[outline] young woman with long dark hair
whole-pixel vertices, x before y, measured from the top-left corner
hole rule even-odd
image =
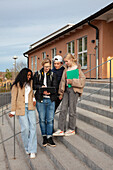
[[[9,115],[9,117],[13,117],[14,115],[18,115],[21,128],[21,134],[23,142],[25,148],[26,154],[30,154],[30,158],[35,158],[37,151],[37,143],[36,124],[36,117],[35,108],[36,102],[34,97],[32,85],[33,83],[33,75],[31,70],[27,68],[23,68],[19,73],[16,78],[12,86],[11,93],[11,112]]]

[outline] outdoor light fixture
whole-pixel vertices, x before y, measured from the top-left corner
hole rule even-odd
[[[15,64],[15,79],[16,77],[16,59],[18,59],[18,57],[17,56],[13,56],[13,58],[15,61],[14,66]]]
[[[95,40],[91,40],[91,43],[95,43]]]

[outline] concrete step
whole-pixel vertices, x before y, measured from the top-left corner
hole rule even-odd
[[[106,88],[100,89],[102,88],[97,87],[93,87],[85,86],[83,92],[84,93],[85,92],[97,94],[104,96],[110,96],[110,90]],[[113,96],[113,88],[111,91],[111,96]]]
[[[63,143],[68,149],[82,161],[86,164],[89,168],[97,170],[109,170],[113,169],[113,159],[105,153],[101,151],[100,151],[87,141],[82,138],[77,134],[72,136],[66,137],[56,137],[59,141]],[[57,127],[57,121],[55,121],[55,130]]]
[[[77,134],[86,140],[91,143],[97,148],[102,151],[106,153],[113,158],[113,136],[110,135],[103,131],[99,129],[84,122],[77,119]]]
[[[91,125],[93,125],[93,126],[98,128],[106,132],[111,135],[113,135],[113,120],[109,118],[99,115],[87,110],[82,109],[77,107],[77,118]]]
[[[0,168],[1,170],[5,170],[10,169],[11,170],[10,165],[8,160],[7,153],[5,149],[4,143],[0,144]],[[0,127],[0,142],[4,141],[3,140],[1,129]]]
[[[103,116],[113,119],[113,108],[110,109],[109,106],[106,106],[96,102],[84,100],[82,100],[78,102],[77,107],[82,109],[90,111]]]
[[[84,122],[78,119],[77,119],[76,123],[77,129],[77,134],[92,144],[97,148],[102,151],[106,153],[110,156],[113,157],[113,136],[112,136],[105,132],[99,129]],[[56,127],[58,127],[58,122],[59,114],[56,114],[55,117],[56,125],[57,123]],[[68,122],[67,120],[67,125],[66,125],[68,128]],[[68,121],[68,118],[67,119]]]
[[[107,106],[111,105],[110,104],[110,98],[108,96],[104,96],[103,94],[103,96],[98,94],[93,94],[86,92],[84,92],[81,98],[81,100],[85,100],[94,102]],[[111,104],[113,107],[113,97],[111,97]]]
[[[13,144],[14,140],[12,137],[11,139],[5,142],[4,141],[4,145],[7,155],[8,161],[10,165],[10,169],[12,170],[16,170],[14,169],[18,170],[22,169],[27,170],[31,169],[27,162],[26,161],[26,160],[22,151],[17,142],[17,140],[15,144],[16,150],[16,159],[14,159],[14,154],[13,156],[14,150]],[[3,141],[4,140],[13,135],[13,133],[6,119],[5,118],[4,116],[4,125],[1,126],[1,132],[3,137]]]
[[[37,150],[37,157],[34,159],[29,159],[29,158],[28,154],[27,156],[24,150],[23,142],[22,141],[21,135],[20,133],[17,137],[18,143],[19,141],[19,146],[20,146],[24,153],[24,157],[26,157],[27,162],[30,164],[31,168],[31,169],[35,170],[39,169],[37,170],[44,170],[44,169],[48,170],[53,169],[51,170],[56,170],[56,168],[51,160],[52,159],[49,159],[47,155],[46,155],[38,143]],[[20,126],[19,122],[18,117],[14,117],[16,118],[16,133],[20,131]],[[13,126],[13,122],[12,119],[8,118],[8,119],[10,122],[10,126]]]
[[[64,145],[55,138],[53,138],[55,143],[56,143],[56,147],[52,147],[48,146],[44,147],[42,145],[42,138],[39,125],[37,127],[38,142],[39,144],[48,156],[53,162],[58,170],[71,170],[69,169],[74,170],[78,169],[81,170],[87,170],[89,169],[84,163],[77,159],[77,157],[70,152]]]
[[[87,82],[86,81],[85,86],[92,87],[96,87],[103,88],[101,87],[109,88],[109,82],[107,83],[102,83],[96,82],[98,83],[94,82]],[[111,86],[113,90],[113,82],[111,85]]]
[[[56,141],[54,142],[58,145],[55,147],[54,148],[49,146],[45,147],[42,146],[42,138],[40,130],[39,124],[37,124],[37,128],[38,144],[38,149],[37,158],[33,160],[31,160],[31,163],[35,169],[41,170],[46,169],[50,170],[51,169],[57,169],[66,170],[70,169],[74,170],[75,169],[84,170],[88,170],[89,168],[83,163],[73,156],[73,155],[63,144]],[[20,127],[18,119],[16,117],[16,129],[20,130]],[[19,134],[19,140],[22,144],[21,136]],[[12,121],[11,123],[13,123]],[[45,153],[46,151],[46,155]],[[54,166],[53,164],[54,162]]]

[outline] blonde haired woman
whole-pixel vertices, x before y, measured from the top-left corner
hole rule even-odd
[[[75,57],[71,54],[69,53],[63,58],[66,66],[66,68],[63,73],[59,88],[59,99],[62,99],[62,104],[61,111],[59,117],[58,126],[58,130],[52,135],[55,136],[68,136],[73,135],[75,134],[76,120],[76,106],[78,98],[78,97],[82,95],[83,90],[85,83],[85,77],[82,71],[81,70],[80,65],[77,65],[77,61]],[[77,79],[78,78],[67,79],[67,71],[70,71],[75,70],[78,69],[79,78]],[[69,119],[68,128],[64,134],[65,129],[67,114],[68,108],[69,106]]]

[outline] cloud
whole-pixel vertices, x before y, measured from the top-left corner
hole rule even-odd
[[[12,66],[12,56],[16,55],[18,56],[22,56],[20,57],[23,61],[24,60],[23,53],[29,49],[29,45],[41,39],[59,29],[69,23],[73,23],[75,24],[80,21],[91,15],[107,5],[111,2],[113,1],[109,0],[97,0],[93,1],[89,0],[84,0],[86,1],[81,0],[77,1],[78,0],[0,0],[0,70],[5,69],[5,67]]]

